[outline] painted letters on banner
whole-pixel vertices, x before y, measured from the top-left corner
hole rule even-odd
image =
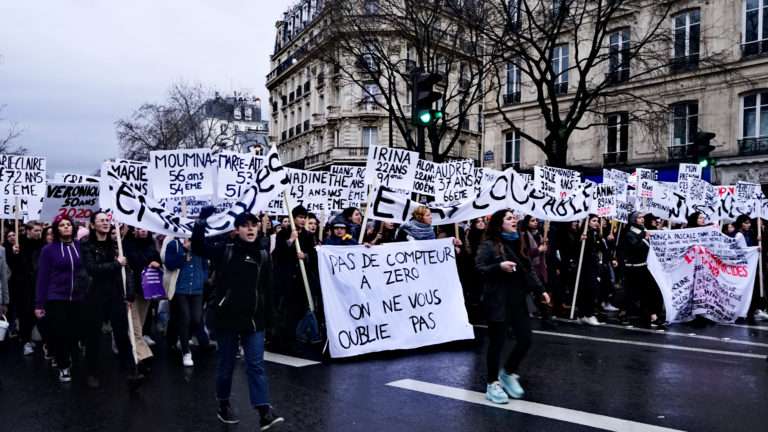
[[[699,164],[680,163],[679,166],[677,186],[678,190],[683,196],[688,197],[688,185],[689,187],[688,179],[701,179],[702,172],[702,168]]]
[[[0,155],[0,194],[10,197],[34,197],[41,198],[45,196],[46,172],[46,159],[42,157],[7,155]]]
[[[570,170],[562,168],[557,168],[546,166],[534,166],[533,185],[538,191],[552,197],[560,198],[564,198],[569,194],[575,192],[581,185],[581,174],[577,171]]]
[[[322,246],[317,248],[320,277],[331,357],[338,358],[389,350],[415,348],[457,340],[472,339],[474,335],[464,304],[464,299],[457,272],[455,251],[451,239],[405,242],[372,247],[354,246]]]
[[[613,169],[603,169],[603,183],[613,186],[615,196],[618,201],[627,201],[627,194],[630,175],[622,171]]]
[[[152,189],[153,198],[170,198],[186,196],[212,196],[214,192],[214,179],[216,172],[217,162],[209,149],[186,149],[182,150],[150,151],[149,173]]]
[[[229,151],[221,151],[216,156],[218,170],[216,180],[216,194],[218,198],[229,200],[235,200],[243,194],[245,190],[253,183],[256,174],[263,164],[263,158],[249,153],[240,153]]]
[[[305,207],[308,212],[318,214],[325,214],[327,211],[329,199],[328,189],[330,172],[326,171],[309,171],[286,168],[289,180],[290,205],[294,206],[301,205]]]
[[[170,212],[152,198],[137,191],[130,185],[120,181],[119,177],[103,177],[100,184],[100,200],[102,207],[112,211],[114,219],[132,226],[146,229],[153,232],[179,237],[190,237],[195,220]],[[226,233],[234,229],[234,220],[240,214],[246,212],[257,214],[267,208],[270,201],[276,199],[288,186],[288,178],[274,146],[267,155],[264,165],[258,172],[254,182],[228,211],[211,216],[207,221],[206,236],[212,236]]]
[[[56,216],[67,216],[80,222],[85,222],[89,220],[93,212],[99,210],[99,183],[51,183],[47,184],[47,192],[45,200],[44,199],[40,218],[44,221],[53,221]]]
[[[651,231],[650,243],[651,249],[648,258],[648,267],[661,290],[664,300],[667,320],[672,323],[690,321],[699,316],[721,323],[733,323],[737,318],[746,316],[750,305],[757,268],[759,252],[756,247],[748,248],[740,248],[734,239],[723,234],[713,227],[691,229]]]
[[[53,183],[97,183],[100,181],[99,177],[80,174],[72,173],[55,173]]]
[[[420,159],[418,159],[416,171],[414,179],[413,192],[423,195],[435,196],[435,173],[437,164],[431,161]]]
[[[448,205],[468,201],[474,196],[474,185],[475,179],[474,164],[472,160],[460,160],[442,163],[435,166],[434,189],[435,202],[439,205]]]
[[[369,149],[365,172],[365,178],[366,184],[377,185],[383,185],[393,189],[398,189],[408,191],[412,191],[418,160],[418,153],[403,149],[386,147],[374,145],[369,147]]]
[[[360,208],[363,203],[367,201],[367,187],[365,183],[365,168],[356,166],[331,165],[328,192],[328,211],[332,212],[341,211],[349,207],[355,207]]]
[[[615,217],[617,210],[617,201],[613,185],[607,184],[598,184],[592,187],[592,197],[590,213],[594,214],[600,217],[608,218]]]
[[[148,170],[148,164],[144,162],[124,160],[107,161],[102,164],[101,170],[100,181],[107,178],[127,184],[135,191],[145,196],[150,196]],[[109,205],[101,204],[101,208],[109,208]]]

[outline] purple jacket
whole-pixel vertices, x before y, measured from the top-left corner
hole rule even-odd
[[[85,297],[87,287],[83,287],[82,283],[78,283],[78,274],[81,270],[80,251],[80,245],[77,240],[69,244],[54,242],[44,247],[40,253],[36,292],[35,308],[43,308],[46,302],[52,300],[59,300],[81,302]]]

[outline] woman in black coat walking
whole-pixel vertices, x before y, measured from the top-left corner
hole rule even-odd
[[[481,243],[477,253],[476,265],[484,280],[484,300],[488,321],[489,345],[487,355],[487,385],[486,398],[495,403],[508,403],[509,396],[518,399],[525,394],[518,380],[517,371],[531,344],[531,329],[525,297],[532,291],[546,303],[550,302],[549,295],[545,292],[542,284],[531,270],[530,263],[523,252],[517,227],[518,219],[510,210],[500,210],[493,214],[489,223],[485,240]],[[503,369],[499,370],[500,356],[503,348],[508,327],[512,328],[516,338],[516,343],[505,363]]]

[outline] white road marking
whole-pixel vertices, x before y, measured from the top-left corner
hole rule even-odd
[[[756,325],[734,324],[731,324],[730,323],[726,324],[720,324],[722,325],[732,327],[743,328],[755,330],[768,331],[768,327],[764,326]]]
[[[684,337],[721,342],[768,348],[768,343],[764,343],[741,340],[728,337],[719,337],[700,335],[693,333],[687,333],[671,332],[667,330],[657,330],[623,326],[614,324],[603,323],[599,327],[611,328],[625,330],[654,334]],[[579,325],[576,322],[568,320],[557,318],[557,321],[570,324]]]
[[[762,359],[766,359],[766,354],[755,354],[698,348],[667,344],[660,344],[625,340],[619,339],[603,338],[579,335],[575,334],[554,332],[547,331],[533,330],[533,334],[540,334],[558,337],[613,343],[630,345],[651,347],[675,350],[686,351],[699,352],[749,358]],[[472,327],[483,328],[487,328],[487,325],[481,325],[477,324]]]
[[[507,404],[502,405],[493,403],[487,400],[484,393],[411,379],[405,379],[387,383],[388,386],[409,390],[460,401],[547,418],[551,419],[610,431],[633,432],[683,432],[679,430],[647,424],[581,411],[522,400],[512,400]]]
[[[667,344],[662,344],[606,338],[595,337],[566,333],[562,333],[534,330],[533,333],[538,334],[575,339],[595,341],[638,346],[650,347],[674,350],[706,353],[758,359],[764,360],[767,354],[756,354],[699,348]]]
[[[305,359],[278,354],[277,353],[265,352],[264,355],[264,359],[267,361],[294,367],[302,367],[320,364],[320,362]]]

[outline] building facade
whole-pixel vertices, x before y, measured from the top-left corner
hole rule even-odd
[[[269,131],[269,122],[262,118],[261,99],[242,93],[234,92],[232,96],[223,97],[217,92],[213,98],[206,101],[201,108],[205,122],[210,123],[216,142],[210,146],[215,150],[227,150],[239,152],[249,152],[253,150],[258,154],[267,154],[269,143],[268,139]]]
[[[661,30],[668,33],[669,44],[658,48],[658,56],[669,57],[669,66],[646,78],[619,83],[617,88],[649,99],[663,107],[655,123],[637,124],[629,119],[630,106],[620,101],[608,102],[609,108],[604,114],[604,124],[574,133],[569,144],[567,159],[570,166],[598,173],[604,166],[628,171],[639,166],[655,167],[669,179],[675,174],[678,164],[691,157],[690,148],[697,131],[715,132],[716,136],[712,143],[716,148],[712,154],[717,163],[706,176],[720,184],[733,184],[739,180],[768,184],[768,0],[696,1],[679,1]],[[485,164],[500,169],[511,166],[524,170],[546,163],[546,157],[539,148],[523,139],[495,109],[485,113],[484,151],[487,157]],[[534,92],[513,65],[509,65],[502,80],[507,84],[502,97],[486,99],[487,106],[498,106],[526,133],[543,138],[546,133]],[[631,8],[607,39],[606,52],[615,44],[630,43],[638,33],[647,31],[643,7]],[[573,67],[574,42],[565,33],[552,58],[554,70]],[[630,76],[640,65],[626,63],[619,72]],[[567,73],[559,100],[568,101],[569,96]],[[717,63],[704,62],[709,57],[717,57]]]
[[[271,71],[266,79],[270,97],[270,141],[277,144],[282,159],[286,165],[309,170],[326,169],[332,164],[351,165],[365,165],[369,146],[374,145],[406,147],[405,141],[397,127],[390,122],[388,111],[370,98],[377,98],[375,86],[365,88],[344,78],[338,66],[322,61],[319,51],[325,47],[325,27],[329,23],[324,18],[323,0],[303,0],[287,11],[276,24],[275,50],[271,58]],[[450,152],[449,157],[479,159],[480,123],[479,105],[473,121],[462,130],[460,138]],[[407,61],[409,57],[408,45],[401,43],[393,45],[395,61]],[[396,82],[395,86],[402,100],[407,100],[410,94],[405,82]],[[366,10],[375,11],[375,2],[365,1]],[[350,67],[361,60],[349,58]]]

